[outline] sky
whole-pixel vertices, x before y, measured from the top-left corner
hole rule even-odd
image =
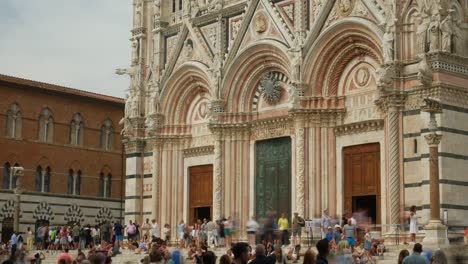
[[[130,42],[131,33],[132,5],[130,0],[0,0],[0,73],[7,75],[69,87],[123,98],[129,83],[128,77],[114,74],[116,68],[128,67],[131,53]]]

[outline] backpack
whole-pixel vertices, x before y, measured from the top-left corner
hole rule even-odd
[[[303,218],[299,217],[298,222],[302,222],[298,224],[302,227],[305,227],[305,220]]]

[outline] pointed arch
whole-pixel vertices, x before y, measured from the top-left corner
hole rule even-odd
[[[263,40],[251,45],[242,50],[237,57],[226,69],[225,76],[222,83],[221,89],[218,93],[218,96],[226,101],[226,112],[248,112],[252,111],[252,105],[258,84],[263,76],[269,72],[278,72],[286,76],[290,77],[290,62],[287,53],[287,48],[284,44],[274,40]]]
[[[54,123],[53,114],[51,110],[47,107],[46,107],[41,110],[41,114],[39,116],[38,140],[43,142],[50,143],[53,141]]]
[[[304,95],[315,96],[337,96],[339,88],[339,80],[348,63],[358,57],[362,57],[369,56],[381,65],[383,61],[381,46],[383,33],[378,27],[369,21],[359,18],[348,18],[341,21],[326,29],[308,52],[306,54],[303,65],[302,74],[304,82],[308,85]]]
[[[171,76],[164,86],[161,92],[161,99],[160,97],[162,112],[166,118],[165,123],[170,125],[179,124],[185,124],[188,111],[191,102],[196,95],[203,93],[206,97],[211,98],[211,93],[208,69],[204,64],[192,61],[187,63],[186,63],[177,69]]]
[[[10,108],[7,111],[6,116],[5,133],[8,137],[15,138],[21,138],[22,128],[22,115],[19,104],[15,102],[15,103],[11,104]]]

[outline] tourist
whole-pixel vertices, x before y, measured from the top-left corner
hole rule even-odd
[[[232,262],[234,264],[246,264],[249,260],[249,253],[248,249],[249,245],[245,243],[241,242],[237,242],[232,248],[232,253],[234,254],[234,258]]]
[[[200,227],[200,234],[199,239],[201,244],[205,244],[207,241],[207,231],[206,227],[207,223],[207,219],[205,218],[204,217],[203,222]]]
[[[101,240],[102,240],[108,243],[110,242],[110,234],[109,225],[107,221],[104,221],[100,226]]]
[[[428,263],[427,259],[422,256],[421,257],[422,249],[422,245],[419,243],[415,243],[413,249],[413,254],[405,258],[404,257],[403,264],[426,264]]]
[[[287,258],[294,263],[297,263],[300,259],[300,258],[303,254],[300,253],[301,249],[301,244],[298,244],[293,247],[293,249],[292,247],[288,253]]]
[[[281,241],[281,245],[284,246],[288,244],[288,240],[289,234],[288,232],[289,228],[289,223],[285,213],[282,213],[281,216],[278,221],[278,226],[280,231]]]
[[[443,251],[441,250],[436,250],[432,256],[430,262],[432,264],[447,264],[448,262],[447,257]]]
[[[129,222],[126,227],[125,231],[126,231],[129,242],[130,243],[131,243],[135,240],[136,232],[136,227],[133,223],[132,220],[129,220]]]
[[[301,217],[299,216],[298,212],[295,212],[292,221],[292,229],[293,235],[292,233],[293,239],[293,245],[296,245],[298,242],[300,245],[301,241],[301,235],[302,227],[306,226],[305,225],[305,220]]]
[[[283,252],[281,248],[282,247],[276,247],[274,251],[274,252],[276,258],[276,262],[274,263],[279,264],[286,264],[287,262],[287,258],[283,256]]]
[[[73,240],[74,248],[77,249],[79,248],[80,234],[80,227],[78,223],[74,223],[74,225],[72,231]]]
[[[342,235],[341,226],[337,224],[333,227],[335,227],[335,230],[333,232],[333,241],[334,239],[333,243],[337,246],[340,243]]]
[[[329,251],[329,244],[327,239],[322,239],[317,242],[316,246],[318,253],[317,257],[316,264],[328,264],[327,255],[328,257]]]
[[[60,246],[62,250],[68,249],[69,242],[68,241],[68,233],[66,227],[63,227],[59,234],[59,236]]]
[[[347,224],[343,227],[343,231],[345,235],[346,239],[351,247],[351,252],[354,252],[354,248],[356,244],[356,239],[357,233],[356,226],[352,224],[352,220],[350,219],[349,219]]]
[[[59,262],[61,261],[67,264],[71,264],[72,262],[73,261],[71,256],[70,256],[68,248],[65,248],[63,252],[58,256],[58,260]]]
[[[207,223],[206,227],[208,238],[208,246],[213,245],[216,247],[218,246],[218,239],[217,234],[216,227],[215,223],[211,220],[208,219],[208,223]]]
[[[30,227],[27,228],[27,234],[26,232],[27,238],[26,237],[27,243],[27,247],[26,247],[28,251],[31,251],[33,246],[33,238],[34,240],[33,232]]]
[[[377,249],[377,255],[382,256],[383,256],[384,253],[386,249],[384,243],[384,238],[383,240],[382,238],[378,240]]]
[[[364,245],[365,255],[369,263],[370,260],[371,264],[373,262],[373,258],[371,254],[372,244],[372,240],[369,228],[366,229],[365,240]]]
[[[219,263],[220,264],[232,264],[232,260],[230,256],[226,254],[222,255],[224,256],[221,256]]]
[[[326,239],[330,242],[332,242],[333,238],[333,228],[330,226],[328,226],[326,235],[325,236]]]
[[[149,222],[149,218],[146,218],[145,222],[143,223],[141,227],[143,235],[143,236],[146,235],[148,237],[152,237],[153,233],[152,235],[152,231],[150,235],[151,225]]]
[[[11,244],[11,256],[15,256],[15,252],[16,254],[18,240],[17,239],[16,230],[14,230],[11,236],[11,240],[10,238]]]
[[[308,249],[304,255],[304,257],[303,264],[315,264],[316,262],[316,257],[314,251],[313,251],[310,249]]]
[[[464,231],[464,244],[467,245],[468,245],[468,227],[466,227]]]
[[[405,257],[406,258],[408,255],[409,257],[409,251],[405,249],[404,249],[400,251],[398,259],[398,264],[402,264]]]
[[[354,261],[354,263],[359,263],[364,262],[363,259],[365,256],[365,252],[364,245],[363,243],[359,243],[355,248],[354,252],[352,255],[352,257]],[[368,259],[367,262],[370,262],[374,259]]]
[[[259,225],[257,221],[255,220],[255,216],[252,216],[250,220],[247,223],[247,227],[248,241],[250,245],[254,245],[256,241],[256,235],[258,231]]]
[[[202,263],[205,264],[215,264],[216,262],[216,258],[217,258],[213,251],[206,251],[202,256]],[[232,262],[230,263],[234,263],[236,262]],[[169,264],[171,263],[167,263],[165,264]]]
[[[37,252],[34,256],[30,258],[30,263],[33,264],[41,264],[44,259],[45,261],[45,255],[41,252]]]
[[[170,238],[171,230],[170,225],[166,223],[163,228],[163,231],[165,242],[168,243],[170,242]],[[159,227],[158,228],[159,230]],[[153,231],[154,233],[154,230]]]
[[[338,245],[338,250],[336,259],[338,264],[345,264],[352,263],[354,262],[353,255],[351,251],[350,246],[347,240],[345,239],[343,239]]]
[[[114,225],[113,230],[113,231],[115,235],[115,243],[120,247],[124,246],[123,245],[123,228],[121,224],[120,224],[118,220]]]
[[[228,248],[230,248],[231,244],[231,232],[233,227],[231,218],[230,216],[223,222],[224,230],[225,242],[225,246]]]
[[[93,241],[93,245],[99,245],[100,243],[100,230],[98,226],[96,225],[97,226],[93,226],[91,230],[92,239]]]
[[[160,235],[160,231],[159,226],[156,220],[157,219],[152,219],[152,220],[147,233],[149,234],[147,236],[152,238],[151,240],[157,241],[161,236]],[[144,229],[146,223],[145,223],[142,228]],[[147,220],[149,220],[148,218]]]
[[[179,236],[180,241],[179,246],[182,248],[184,248],[185,245],[184,240],[184,235],[185,225],[183,220],[181,220],[177,228],[177,229]]]
[[[327,227],[332,225],[331,220],[331,216],[330,218],[328,209],[325,209],[323,212],[322,219],[321,217],[321,222],[322,238],[325,238],[326,236],[327,231]]]
[[[135,235],[134,240],[138,241],[137,242],[139,241],[141,237],[140,236],[140,227],[138,223],[134,222],[135,230]]]
[[[218,235],[219,240],[218,242],[220,246],[225,246],[225,241],[224,224],[225,218],[220,219],[222,220],[217,220],[216,223],[216,227]]]
[[[274,264],[276,260],[276,256],[274,254],[269,256],[266,256],[265,251],[265,247],[263,244],[259,244],[256,246],[255,253],[255,259],[254,259],[249,263],[254,264]]]
[[[418,231],[417,221],[416,210],[416,206],[412,205],[414,206],[411,206],[409,219],[410,225],[410,241],[414,243],[416,240],[416,235]]]

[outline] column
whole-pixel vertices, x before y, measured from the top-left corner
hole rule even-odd
[[[438,155],[438,147],[441,140],[442,136],[435,133],[431,133],[425,136],[425,140],[429,146],[429,160],[430,168],[429,166],[430,178],[430,205],[431,203],[430,212],[430,221],[436,221],[440,222],[440,206],[439,183],[439,171],[438,160],[439,162]]]
[[[221,214],[222,206],[221,208],[222,200],[222,150],[221,131],[214,131],[214,135],[215,139],[214,144],[214,153],[213,176],[213,219],[215,220],[220,218]]]
[[[400,212],[402,205],[401,201],[400,174],[400,161],[401,157],[400,152],[400,134],[402,130],[400,126],[401,110],[403,107],[406,98],[404,94],[398,91],[386,92],[388,91],[383,91],[380,98],[377,100],[376,104],[384,114],[386,123],[385,127],[386,145],[386,149],[388,160],[387,168],[388,190],[387,195],[389,203],[389,212],[390,220],[389,224],[394,225],[400,225]],[[397,228],[395,226],[391,228]]]
[[[152,204],[151,208],[152,214],[152,219],[158,219],[158,223],[161,224],[159,217],[160,217],[159,208],[159,204],[161,201],[158,196],[159,192],[159,181],[160,169],[161,147],[160,142],[157,141],[153,142],[153,159],[152,192]]]
[[[429,99],[425,99],[424,104],[421,109],[422,111],[430,113],[429,134],[425,135],[425,139],[429,147],[429,169],[430,177],[429,181],[430,185],[429,187],[430,191],[430,219],[429,224],[424,227],[426,234],[423,240],[424,245],[438,248],[449,245],[447,234],[447,227],[440,221],[440,195],[439,184],[438,147],[443,136],[436,133],[437,125],[435,114],[438,113],[442,113],[442,109],[439,102]]]
[[[388,179],[389,187],[388,187],[390,198],[389,196],[390,204],[390,224],[400,224],[400,169],[400,161],[399,163],[400,156],[399,131],[399,119],[400,113],[395,106],[391,106],[387,115],[387,128],[388,148],[387,152],[388,154]]]
[[[304,150],[304,135],[305,137],[304,118],[300,117],[295,120],[295,140],[296,140],[295,144],[296,166],[296,211],[302,217],[304,217],[304,203],[305,191],[304,164],[305,155]]]

